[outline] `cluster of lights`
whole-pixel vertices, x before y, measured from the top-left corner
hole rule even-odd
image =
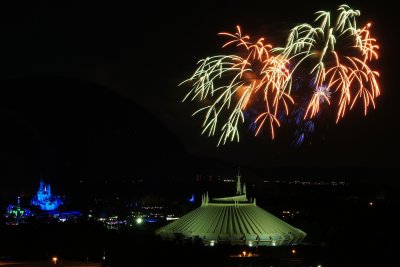
[[[295,216],[300,214],[300,212],[298,211],[293,211],[285,210],[283,211],[282,212],[282,218],[285,219],[290,218],[294,218]]]
[[[148,209],[152,210],[155,209],[160,210],[158,209],[163,209],[166,207],[162,206],[143,206],[142,209],[148,210]]]
[[[253,257],[253,253],[252,252],[242,251],[243,252],[239,254],[239,257]]]

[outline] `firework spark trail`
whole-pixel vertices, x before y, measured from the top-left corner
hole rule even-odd
[[[281,125],[282,114],[290,116],[289,109],[292,104],[303,107],[303,120],[308,123],[320,113],[322,108],[330,110],[336,108],[336,123],[359,102],[363,104],[365,116],[370,106],[375,107],[375,99],[381,94],[378,82],[379,73],[369,66],[370,62],[378,59],[378,46],[370,31],[372,23],[368,23],[362,28],[357,28],[356,18],[360,16],[360,11],[351,9],[348,5],[341,5],[337,10],[336,22],[332,23],[332,14],[326,11],[317,11],[315,20],[316,26],[306,23],[292,28],[288,37],[286,46],[274,48],[262,38],[254,41],[237,26],[235,33],[223,32],[218,34],[229,39],[221,48],[235,47],[238,51],[234,54],[209,57],[199,61],[197,69],[191,77],[180,84],[190,83],[192,88],[183,100],[199,100],[207,104],[192,115],[205,112],[202,134],[207,132],[209,136],[219,134],[218,145],[235,140],[239,141],[239,124],[245,122],[244,111],[250,109],[257,113],[248,124],[255,126],[255,135],[258,135],[266,125],[270,130],[271,139],[275,138],[275,128]],[[292,81],[298,77],[304,78],[305,73],[312,85],[302,88],[300,94],[292,92]],[[314,131],[314,121],[312,121],[312,130],[297,131],[297,143],[302,142]],[[227,118],[224,122],[223,117]]]
[[[314,21],[320,23],[316,28],[308,24],[303,24],[295,27],[291,30],[286,47],[274,49],[288,59],[297,61],[291,72],[290,79],[294,75],[297,69],[301,65],[305,65],[305,61],[311,61],[315,57],[319,58],[313,66],[309,74],[315,81],[313,93],[304,118],[311,118],[318,114],[322,101],[317,100],[327,100],[326,103],[330,105],[329,97],[323,96],[323,92],[319,88],[325,88],[333,94],[339,93],[338,109],[336,122],[345,115],[347,108],[351,109],[360,97],[363,100],[365,116],[369,105],[375,106],[374,99],[381,93],[377,82],[378,72],[371,70],[367,63],[374,59],[378,59],[378,55],[377,51],[380,47],[376,44],[376,39],[371,37],[370,28],[372,23],[368,23],[363,29],[358,29],[356,23],[356,17],[360,16],[360,12],[352,9],[346,5],[342,5],[338,8],[339,14],[335,24],[331,24],[331,13],[323,11],[316,12],[317,17]],[[349,40],[353,42],[353,51],[347,55],[339,52],[341,43]],[[362,60],[358,59],[360,55]]]
[[[261,112],[254,121],[258,124],[256,136],[267,120],[269,125],[272,138],[274,138],[274,127],[280,126],[277,115],[281,107],[288,113],[288,103],[293,101],[289,95],[282,90],[283,86],[288,79],[289,71],[287,66],[289,62],[280,56],[271,56],[271,45],[265,43],[265,39],[261,38],[252,43],[248,35],[243,36],[241,29],[238,25],[237,30],[234,34],[225,32],[218,34],[231,38],[222,47],[235,46],[244,50],[245,57],[234,55],[222,55],[204,59],[199,61],[199,66],[193,75],[182,83],[192,82],[193,86],[184,99],[194,100],[198,98],[202,100],[210,99],[212,103],[198,110],[194,114],[204,111],[205,115],[202,133],[208,132],[209,136],[214,135],[218,127],[218,118],[224,112],[228,112],[228,119],[220,128],[221,133],[218,144],[225,144],[227,140],[239,140],[238,124],[244,122],[243,111],[251,104],[253,98],[262,98],[265,105],[265,111]],[[235,98],[239,98],[234,106],[232,102]],[[223,81],[223,85],[216,85]]]

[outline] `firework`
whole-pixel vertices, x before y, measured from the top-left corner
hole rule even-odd
[[[315,27],[309,24],[304,24],[294,27],[291,31],[286,46],[282,48],[276,48],[275,51],[280,52],[285,59],[290,59],[294,66],[291,70],[291,77],[302,71],[309,69],[308,75],[314,82],[305,117],[313,118],[318,113],[322,104],[332,105],[331,100],[335,95],[337,109],[336,122],[345,115],[346,110],[353,108],[357,101],[362,98],[365,116],[369,105],[375,107],[375,98],[381,94],[377,80],[379,73],[371,69],[368,64],[370,61],[378,59],[377,51],[379,47],[376,43],[376,39],[372,37],[370,32],[371,22],[361,29],[357,29],[356,19],[361,13],[357,10],[353,10],[346,5],[341,5],[338,9],[337,23],[331,24],[331,12],[319,11],[315,20],[319,24]]]
[[[227,140],[239,140],[239,133],[238,124],[244,122],[244,111],[254,104],[258,110],[261,101],[264,108],[253,121],[257,124],[256,136],[266,123],[270,126],[271,134],[274,138],[274,127],[280,125],[277,116],[281,109],[288,111],[288,103],[293,101],[290,96],[281,90],[283,85],[288,79],[289,71],[287,66],[288,61],[280,57],[270,56],[272,45],[265,43],[264,37],[252,42],[248,35],[243,36],[241,28],[237,25],[237,31],[233,33],[220,32],[220,36],[225,36],[230,39],[221,47],[236,46],[244,56],[234,55],[221,55],[204,59],[198,62],[199,66],[193,75],[182,83],[192,82],[193,87],[185,97],[184,101],[189,98],[193,100],[197,99],[210,103],[193,114],[204,112],[203,132],[213,136],[218,128],[220,134],[219,143],[225,144]],[[219,116],[227,118],[223,123],[219,123]]]
[[[370,62],[378,59],[378,46],[370,31],[372,24],[368,23],[362,28],[357,27],[356,18],[360,16],[360,12],[342,4],[337,10],[336,20],[333,24],[331,12],[323,11],[316,12],[315,25],[305,23],[292,28],[285,46],[273,48],[264,38],[254,40],[248,35],[243,34],[239,25],[234,33],[225,32],[218,34],[229,39],[222,45],[223,49],[233,48],[236,53],[213,56],[198,61],[198,67],[192,76],[180,84],[190,83],[192,87],[183,100],[198,100],[205,105],[193,114],[205,113],[201,132],[210,135],[219,134],[218,145],[234,140],[239,141],[239,126],[247,121],[257,136],[266,126],[269,130],[271,138],[275,139],[275,128],[281,126],[282,117],[288,117],[288,121],[296,121],[295,144],[300,144],[314,132],[315,119],[322,111],[335,113],[336,123],[358,103],[362,104],[366,116],[369,106],[375,107],[375,99],[381,94],[378,82],[379,73],[370,66]],[[300,79],[305,81],[306,86],[293,86],[293,80]],[[290,108],[301,110],[301,112],[290,112]],[[297,118],[289,119],[295,113]],[[298,114],[303,115],[299,122]],[[244,111],[251,111],[245,116]]]

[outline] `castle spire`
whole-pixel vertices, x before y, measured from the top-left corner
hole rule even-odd
[[[40,180],[39,191],[45,190],[45,186],[44,181],[42,176]]]
[[[238,168],[237,180],[236,191],[236,195],[241,195],[242,193],[241,183],[240,178],[241,178],[240,173],[240,168]]]

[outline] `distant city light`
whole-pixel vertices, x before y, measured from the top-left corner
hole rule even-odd
[[[142,224],[143,223],[143,219],[140,217],[136,219],[136,224]]]
[[[312,186],[349,186],[348,182],[342,181],[331,180],[325,181],[304,180],[299,180],[295,178],[291,179],[284,180],[280,179],[269,179],[262,181],[265,183],[271,183],[284,184],[293,185]]]
[[[54,264],[57,264],[58,258],[59,257],[53,257],[52,260]]]
[[[292,254],[296,254],[296,250],[294,249],[290,252],[292,252]]]
[[[373,206],[374,203],[371,201],[370,203],[369,201],[369,206]]]

